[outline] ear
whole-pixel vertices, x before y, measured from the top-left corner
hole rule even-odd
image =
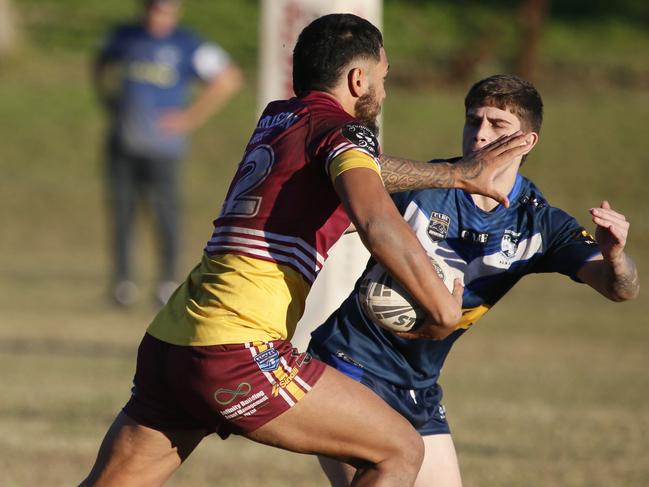
[[[356,67],[349,70],[347,74],[347,80],[348,88],[350,93],[354,98],[358,98],[364,94],[366,90],[366,74],[362,68]]]
[[[527,149],[525,150],[524,155],[528,154],[534,147],[537,143],[539,139],[539,134],[535,132],[531,132],[527,134],[526,135],[525,139],[528,145]]]

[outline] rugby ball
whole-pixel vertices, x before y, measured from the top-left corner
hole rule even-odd
[[[360,283],[359,292],[359,301],[365,315],[374,323],[390,331],[409,331],[423,323],[426,314],[414,298],[410,296],[407,291],[377,262],[364,277]],[[443,273],[438,264],[431,258],[432,263],[439,276],[443,279]]]

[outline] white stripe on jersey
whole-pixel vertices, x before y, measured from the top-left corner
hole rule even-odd
[[[301,251],[292,246],[278,244],[265,241],[233,236],[225,236],[213,237],[208,243],[207,247],[208,252],[214,251],[229,245],[240,244],[239,246],[244,247],[252,246],[268,248],[271,251],[275,250],[289,254],[293,254],[306,265],[312,265],[315,267],[310,271],[314,272],[318,272],[320,266]]]
[[[213,233],[213,237],[218,234],[227,233],[239,233],[249,235],[253,237],[258,237],[263,240],[267,238],[277,240],[283,242],[292,243],[301,248],[301,250],[316,260],[321,266],[326,259],[312,246],[299,237],[289,236],[264,231],[241,227],[224,226],[215,228]]]
[[[427,232],[429,217],[419,208],[415,202],[410,202],[403,216],[413,229],[429,256],[433,257],[443,271],[445,284],[451,291],[454,278],[459,278],[465,287],[475,279],[503,273],[518,261],[528,260],[538,253],[542,252],[543,246],[543,240],[541,234],[537,233],[528,238],[518,242],[514,257],[504,257],[500,251],[476,257],[468,263],[444,240],[435,243],[428,237]]]
[[[296,268],[309,283],[313,283],[316,277],[316,273],[310,271],[296,258],[287,256],[283,254],[269,252],[269,251],[242,246],[228,245],[220,245],[215,247],[214,247],[212,251],[219,250],[227,250],[238,251],[244,254],[269,258],[278,263],[291,265]],[[210,252],[209,247],[207,247],[207,251]]]

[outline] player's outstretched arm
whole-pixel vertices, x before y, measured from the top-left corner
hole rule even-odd
[[[495,188],[494,179],[504,168],[513,162],[515,158],[529,150],[526,140],[526,135],[519,131],[513,134],[502,137],[466,156],[455,163],[442,163],[432,164],[384,155],[381,156],[381,170],[386,190],[391,193],[403,191],[431,188],[459,188],[471,193],[481,194],[493,198],[505,206],[509,206],[507,195],[502,193]]]
[[[598,208],[594,208],[590,210],[592,221],[597,224],[595,238],[600,248],[601,254],[583,265],[577,273],[577,277],[611,300],[620,302],[636,298],[639,293],[639,279],[637,269],[634,262],[624,251],[630,225],[624,215],[613,210],[607,200],[603,201]]]
[[[412,230],[400,214],[384,188],[381,179],[376,172],[366,168],[356,168],[345,171],[335,179],[334,186],[361,239],[370,252],[404,287],[422,306],[431,318],[429,338],[441,339],[447,336],[456,328],[461,316],[461,307],[456,295],[449,293],[441,279],[437,275],[425,251]]]

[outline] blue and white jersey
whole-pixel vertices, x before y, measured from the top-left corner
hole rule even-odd
[[[135,155],[175,158],[182,156],[187,138],[181,135],[170,136],[161,131],[158,122],[166,112],[183,108],[187,101],[188,89],[191,82],[197,80],[207,81],[219,75],[231,63],[228,54],[217,45],[205,42],[189,30],[180,28],[163,38],[152,37],[141,25],[128,25],[118,27],[111,32],[99,55],[99,63],[113,65],[118,68],[114,73],[118,93],[112,123],[112,133],[123,148]]]
[[[438,265],[446,285],[451,289],[455,278],[459,278],[465,287],[463,297],[463,318],[458,329],[442,341],[403,339],[374,324],[364,315],[358,300],[359,279],[354,290],[337,311],[312,333],[311,347],[317,355],[333,355],[348,361],[400,387],[411,389],[434,387],[445,359],[453,343],[477,320],[483,315],[524,276],[531,273],[558,272],[578,281],[576,273],[585,262],[599,253],[598,245],[577,221],[562,210],[549,205],[538,188],[530,181],[519,175],[509,196],[511,203],[509,209],[500,205],[491,212],[485,212],[475,205],[470,195],[461,190],[423,190],[394,194],[393,200],[429,255]],[[370,259],[364,275],[376,262]]]

